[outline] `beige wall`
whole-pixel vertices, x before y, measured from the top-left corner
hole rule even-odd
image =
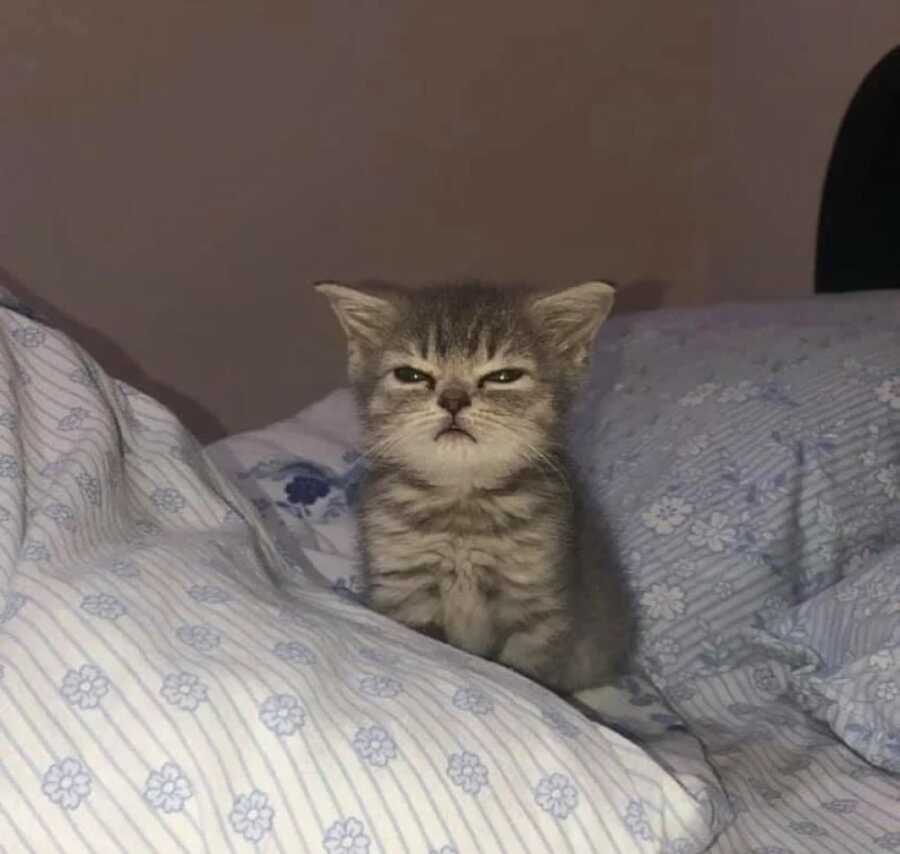
[[[736,299],[754,299],[793,290],[812,288],[819,202],[832,144],[848,104],[863,77],[888,51],[900,43],[900,2],[896,0],[769,0],[765,2],[716,2],[712,120],[708,144],[710,153],[707,288]]]
[[[422,280],[474,276],[506,282],[563,283],[601,274],[625,286],[626,306],[809,291],[815,211],[830,140],[856,83],[900,35],[900,4],[893,0],[804,0],[598,3],[594,0],[461,0],[455,4],[276,0],[269,2],[158,0],[142,3],[5,0],[0,34],[0,266],[67,317],[70,329],[116,373],[136,382],[174,406],[204,438],[283,417],[342,380],[343,349],[335,325],[308,284],[320,278]]]

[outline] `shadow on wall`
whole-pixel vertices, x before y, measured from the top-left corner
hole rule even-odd
[[[639,280],[620,287],[617,286],[616,307],[616,312],[629,312],[646,311],[656,309],[663,305],[666,293],[672,288],[670,283],[654,280]]]
[[[5,287],[24,303],[31,306],[51,325],[68,335],[88,352],[111,375],[126,382],[151,396],[173,411],[204,445],[228,434],[223,424],[210,410],[182,392],[153,378],[108,334],[68,315],[46,301],[8,271],[0,266],[0,286]],[[662,303],[670,285],[657,281],[636,281],[617,288],[617,312],[643,311],[658,308]]]
[[[9,271],[0,266],[0,285],[8,290],[22,302],[32,307],[47,323],[68,335],[82,347],[109,373],[146,393],[172,410],[203,444],[225,436],[225,428],[213,414],[195,401],[170,387],[153,379],[111,338],[104,333],[68,316],[47,302],[15,278]]]
[[[900,45],[889,52],[867,75],[854,96],[840,127],[832,153],[822,197],[817,243],[816,288],[817,292],[839,292],[866,289],[891,289],[900,287],[900,50]]]
[[[666,294],[671,288],[671,284],[656,280],[637,280],[621,285],[603,276],[596,276],[597,280],[608,282],[616,289],[615,313],[626,313],[658,309],[664,304]],[[459,283],[477,281],[497,287],[519,287],[536,290],[552,290],[580,283],[578,281],[558,282],[553,285],[519,281],[514,285],[500,281],[479,279],[464,275],[432,282],[421,286],[437,285],[444,282]],[[395,284],[385,279],[372,278],[360,281],[344,283],[352,286],[356,286],[377,291],[384,288],[390,289]]]

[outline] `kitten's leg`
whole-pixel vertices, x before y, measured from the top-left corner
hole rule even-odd
[[[432,623],[426,625],[413,627],[422,634],[444,643],[448,642],[445,631],[442,626],[436,623]]]
[[[593,633],[579,633],[579,636],[575,638],[565,663],[564,671],[561,678],[561,684],[566,693],[582,691],[593,688],[599,688],[613,681],[617,674],[617,666],[621,657],[621,651],[614,645],[608,642],[606,638],[599,638]]]
[[[501,638],[497,631],[489,603],[474,585],[457,582],[445,592],[443,625],[448,642],[472,654],[484,657],[492,657],[496,652]]]
[[[563,660],[562,639],[568,637],[570,626],[570,619],[562,614],[554,613],[534,619],[527,625],[513,631],[506,640],[497,658],[498,661],[532,678],[553,689],[562,687],[565,675],[565,664]]]
[[[413,629],[438,637],[440,630],[440,601],[438,585],[432,581],[422,583],[418,586],[406,586],[394,583],[386,576],[374,576],[370,581],[367,602],[370,608]]]

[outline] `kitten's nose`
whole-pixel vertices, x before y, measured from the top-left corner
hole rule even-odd
[[[438,404],[452,415],[454,416],[461,410],[471,405],[471,399],[468,393],[462,389],[452,388],[448,388],[441,393],[438,400]]]

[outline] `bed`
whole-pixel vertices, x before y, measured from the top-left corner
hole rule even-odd
[[[886,293],[817,297],[790,304],[657,311],[612,319],[597,342],[593,371],[571,424],[572,450],[603,511],[603,522],[641,609],[641,641],[635,671],[610,688],[584,693],[576,707],[510,671],[411,632],[361,607],[354,563],[354,503],[363,463],[351,397],[343,388],[291,419],[202,448],[161,404],[108,376],[85,352],[5,296],[0,321],[0,847],[9,852],[276,851],[438,854],[478,852],[657,852],[661,854],[869,854],[900,849],[900,300]]]

